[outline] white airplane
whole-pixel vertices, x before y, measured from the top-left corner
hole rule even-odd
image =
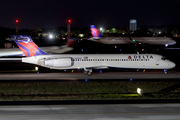
[[[12,37],[12,38],[23,52],[23,53],[27,56],[22,58],[22,62],[27,63],[34,64],[52,69],[66,70],[67,69],[84,69],[84,73],[90,76],[92,73],[92,69],[99,69],[118,68],[139,69],[165,69],[165,73],[167,73],[167,69],[170,69],[175,67],[175,63],[172,62],[164,58],[163,56],[154,54],[88,54],[57,54],[49,54],[41,50],[32,40],[30,36],[25,35],[21,35],[15,36],[16,35],[10,37]]]
[[[176,40],[175,42],[172,38],[166,37],[106,37],[102,36],[100,32],[98,30],[94,25],[90,25],[91,32],[92,36],[93,37],[88,39],[96,42],[99,42],[105,44],[126,44],[138,42],[139,44],[144,43],[156,45],[165,45],[167,47],[169,45],[171,45],[176,44]]]
[[[63,53],[73,50],[73,48],[71,47],[69,47],[65,45],[63,46],[54,46],[44,47],[40,47],[42,50],[48,53]],[[18,48],[0,48],[0,57],[5,56],[25,56],[25,54]]]

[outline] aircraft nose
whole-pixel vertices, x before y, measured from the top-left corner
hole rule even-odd
[[[167,44],[171,45],[176,44],[176,41],[172,39],[169,40],[171,41]]]
[[[170,68],[173,68],[177,65],[175,63],[170,61],[168,65]]]

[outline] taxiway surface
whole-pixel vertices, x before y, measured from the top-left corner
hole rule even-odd
[[[176,79],[180,78],[180,71],[169,71],[169,73],[167,74],[165,74],[161,71],[155,71],[151,72],[106,72],[102,73],[96,72],[91,75],[93,76],[88,76],[84,74],[81,72],[72,72],[74,73],[68,72],[50,73],[1,73],[0,76],[0,80],[72,80],[89,79]]]
[[[94,105],[90,104],[92,105],[47,105],[15,106],[0,106],[0,118],[3,120],[56,120],[122,120],[120,119],[127,120],[179,120],[180,116],[180,104],[111,104],[104,104]]]

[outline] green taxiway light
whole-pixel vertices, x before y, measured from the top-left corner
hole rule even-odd
[[[135,42],[137,40],[133,39],[132,41]]]

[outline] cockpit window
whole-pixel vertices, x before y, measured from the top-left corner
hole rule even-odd
[[[165,60],[166,58],[163,56],[161,59],[161,60]]]

